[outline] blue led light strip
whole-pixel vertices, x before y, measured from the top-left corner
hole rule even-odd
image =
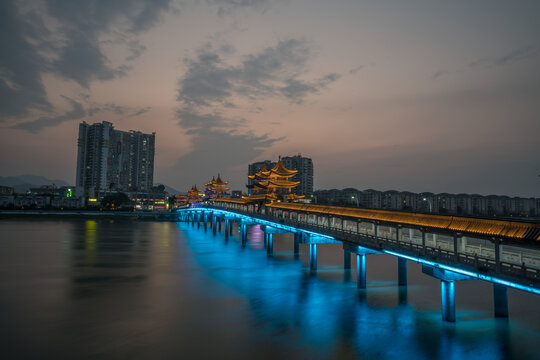
[[[535,288],[500,279],[487,275],[485,275],[465,270],[434,262],[402,254],[392,251],[387,250],[383,250],[384,253],[403,258],[416,262],[439,268],[461,274],[466,275],[472,278],[483,280],[507,286],[513,288],[533,293],[540,296],[540,289]]]
[[[256,222],[257,223],[292,232],[299,232],[299,231],[321,237],[333,240],[337,240],[332,236],[322,234],[308,230],[298,229],[292,226],[285,225],[267,220],[264,220],[249,216],[240,214],[230,211],[218,209],[196,208],[191,208],[187,209],[182,209],[178,211],[204,211],[217,213],[221,213],[227,215],[233,215],[238,218],[245,219]]]

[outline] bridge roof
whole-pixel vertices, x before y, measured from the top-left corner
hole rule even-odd
[[[540,224],[520,222],[462,217],[390,211],[352,208],[296,203],[274,203],[265,205],[268,207],[285,210],[307,212],[330,215],[357,218],[365,220],[380,221],[399,224],[442,229],[459,232],[471,233],[486,236],[490,236],[540,241]]]

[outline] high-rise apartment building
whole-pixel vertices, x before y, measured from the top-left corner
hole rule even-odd
[[[303,195],[310,196],[313,192],[313,163],[311,158],[302,157],[299,153],[299,155],[283,157],[281,159],[286,168],[292,170],[298,170],[298,173],[290,179],[293,181],[299,181],[301,182],[299,186],[293,189],[293,192],[299,195]],[[253,175],[262,169],[265,164],[267,169],[271,169],[277,163],[267,160],[263,161],[257,162],[248,165],[248,175]],[[252,196],[252,190],[248,186],[248,194]],[[248,185],[252,185],[252,180],[248,180]]]
[[[291,157],[282,157],[281,159],[286,168],[292,170],[298,170],[298,172],[295,176],[290,179],[293,181],[300,181],[300,184],[294,189],[297,195],[302,195],[309,196],[313,194],[313,163],[311,158],[303,157],[299,154]]]
[[[115,130],[112,123],[104,121],[90,125],[85,122],[80,123],[79,128],[77,165],[76,183],[78,195],[94,197],[99,189],[106,189],[122,191],[149,191],[153,185],[153,171],[155,144],[155,133],[145,134],[138,131],[123,131]]]

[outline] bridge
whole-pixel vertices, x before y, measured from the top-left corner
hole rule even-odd
[[[179,220],[191,222],[192,226],[210,226],[214,233],[222,230],[222,223],[226,238],[232,235],[233,223],[238,223],[243,247],[247,241],[247,226],[257,224],[265,231],[265,244],[268,256],[273,256],[273,233],[293,233],[295,258],[299,256],[299,244],[310,244],[310,271],[317,272],[317,244],[341,243],[344,251],[344,269],[351,269],[351,255],[357,255],[357,288],[366,288],[366,257],[373,254],[384,254],[396,257],[398,261],[398,286],[407,286],[407,260],[422,264],[422,272],[441,281],[441,300],[442,320],[455,323],[455,281],[480,280],[493,283],[494,313],[495,317],[508,317],[508,287],[540,295],[540,224],[460,217],[304,204],[275,202],[261,207],[233,199],[215,199],[197,206],[177,210]]]

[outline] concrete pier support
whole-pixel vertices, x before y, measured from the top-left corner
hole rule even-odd
[[[206,212],[205,212],[203,216],[203,221],[204,229],[205,233],[207,230],[208,216]]]
[[[230,235],[229,230],[230,225],[229,223],[230,221],[227,217],[225,220],[225,239],[228,240],[229,238],[229,233]]]
[[[267,246],[267,255],[268,257],[272,257],[273,255],[273,235],[272,233],[268,233],[266,234]]]
[[[294,257],[297,258],[298,258],[299,254],[299,246],[301,234],[300,232],[295,232],[294,235]]]
[[[493,284],[494,304],[494,317],[509,317],[508,306],[508,302],[507,287],[503,285],[497,284]]]
[[[454,281],[441,280],[441,301],[442,317],[443,321],[451,322],[455,322],[455,285]]]
[[[357,288],[366,288],[366,255],[364,254],[357,254]]]
[[[233,234],[233,229],[234,219],[231,219],[229,223],[229,227],[228,232],[229,230],[229,236],[232,236]]]
[[[407,284],[407,260],[403,258],[399,257],[398,258],[398,285],[401,286],[406,286]]]
[[[351,269],[351,252],[347,250],[344,250],[344,269]]]
[[[242,248],[243,247],[245,247],[247,242],[247,225],[243,223],[242,223],[240,227],[241,233]]]
[[[317,244],[311,243],[310,246],[310,270],[312,271],[316,271],[317,269]]]
[[[201,213],[197,213],[197,227],[199,230],[201,223],[201,219],[202,215]]]
[[[216,235],[217,227],[217,217],[214,215],[212,215],[212,228],[214,237]]]
[[[222,230],[222,219],[220,216],[218,219],[218,231],[221,232]]]

